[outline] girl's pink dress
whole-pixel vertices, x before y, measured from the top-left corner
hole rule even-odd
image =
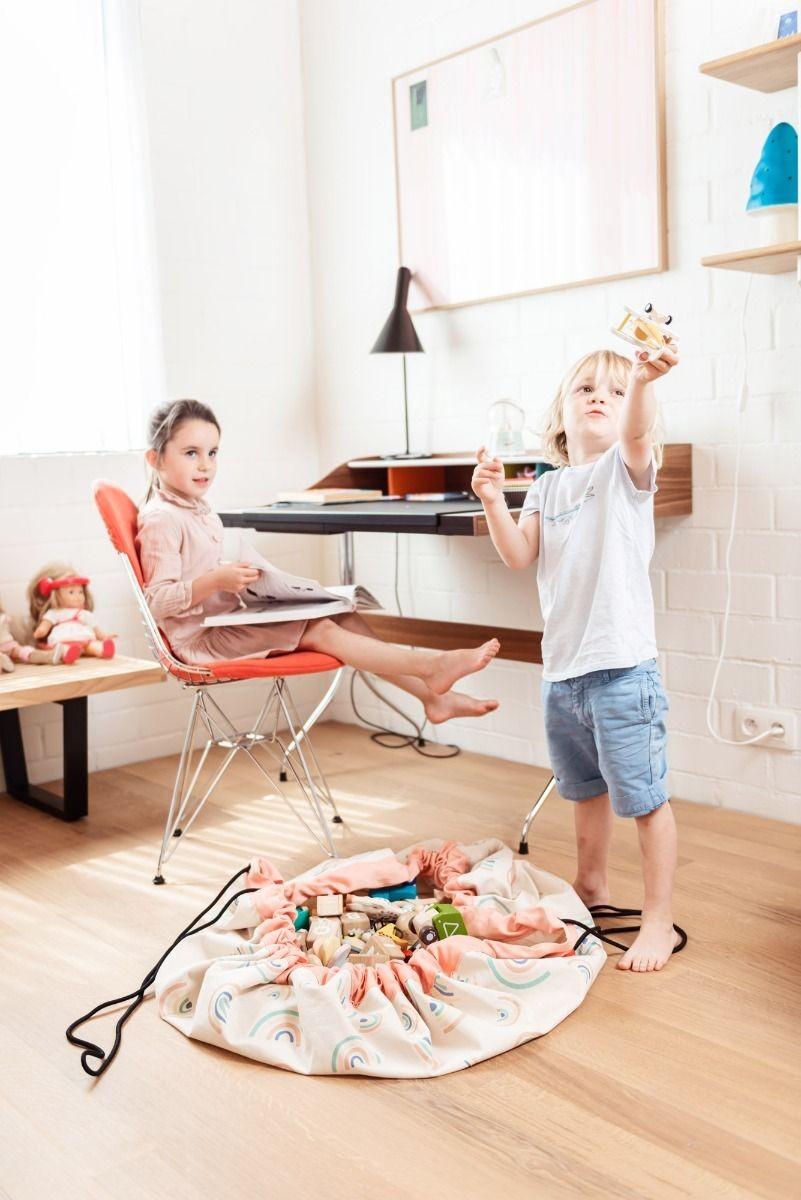
[[[198,663],[214,659],[257,657],[295,650],[306,628],[306,620],[267,624],[205,627],[203,623],[205,616],[236,611],[244,606],[234,592],[215,592],[199,604],[192,605],[192,581],[220,566],[223,535],[222,521],[204,500],[190,500],[161,488],[139,511],[137,542],[145,584],[145,596],[152,615],[166,636],[175,655],[186,663]]]

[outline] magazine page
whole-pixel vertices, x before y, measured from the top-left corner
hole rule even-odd
[[[240,561],[249,562],[261,572],[260,578],[239,594],[246,605],[262,605],[266,602],[313,602],[342,599],[341,597],[330,592],[317,581],[293,575],[283,571],[272,564],[256,551],[246,540],[241,538],[239,555]]]
[[[370,591],[362,585],[356,584],[352,585],[329,585],[327,593],[349,600],[356,610],[366,610],[379,609],[383,606]]]
[[[345,599],[331,599],[326,601],[314,602],[280,601],[255,603],[235,612],[212,615],[204,618],[204,625],[213,626],[252,625],[314,619],[353,611],[353,604]]]

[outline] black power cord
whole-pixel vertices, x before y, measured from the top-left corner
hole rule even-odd
[[[423,728],[377,689],[367,675],[360,671],[353,671],[350,682],[350,700],[355,715],[362,724],[377,731],[370,734],[371,740],[383,748],[394,749],[412,748],[423,757],[436,758],[452,758],[460,754],[461,750],[458,746],[447,744],[429,743],[423,735]],[[414,732],[408,734],[396,731],[368,719],[359,711],[355,698],[355,682],[357,677],[380,700],[394,711],[413,728]],[[434,744],[439,745],[439,753],[426,748]]]
[[[402,749],[410,747],[423,757],[446,759],[458,756],[461,752],[461,748],[455,745],[428,742],[423,733],[425,721],[421,726],[381,692],[364,672],[353,670],[350,682],[350,702],[357,719],[366,726],[377,731],[370,735],[372,741],[383,748],[392,749]],[[368,689],[383,703],[393,710],[403,720],[413,727],[414,733],[406,734],[369,720],[359,711],[355,698],[355,682],[357,675]],[[395,534],[394,591],[398,616],[404,615],[399,593],[399,556],[400,534]],[[426,748],[432,745],[439,745],[439,753]]]

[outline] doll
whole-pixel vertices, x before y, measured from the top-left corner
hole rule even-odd
[[[64,644],[43,650],[19,643],[12,632],[9,619],[0,603],[0,672],[14,672],[16,663],[29,663],[39,665],[45,665],[61,663],[72,663],[79,655],[79,651],[74,652]]]
[[[33,637],[50,648],[62,645],[77,648],[77,654],[103,658],[113,658],[115,651],[113,636],[105,633],[91,621],[94,603],[88,588],[89,578],[77,575],[72,567],[62,564],[54,564],[44,568],[34,576],[28,587],[28,597],[31,617],[34,624]]]

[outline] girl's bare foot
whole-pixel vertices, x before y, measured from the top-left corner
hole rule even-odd
[[[679,938],[669,918],[644,916],[641,928],[634,942],[617,963],[617,969],[639,972],[647,972],[662,969],[671,956],[674,948],[678,944]]]
[[[498,701],[493,699],[489,700],[476,699],[462,693],[451,691],[443,695],[434,697],[424,702],[424,707],[427,718],[433,724],[439,724],[451,719],[462,717],[480,717],[494,711],[498,708]]]
[[[449,691],[457,681],[467,675],[484,669],[498,653],[500,646],[498,639],[493,638],[477,648],[442,652],[434,656],[430,669],[424,678],[431,691],[438,695],[443,695]]]

